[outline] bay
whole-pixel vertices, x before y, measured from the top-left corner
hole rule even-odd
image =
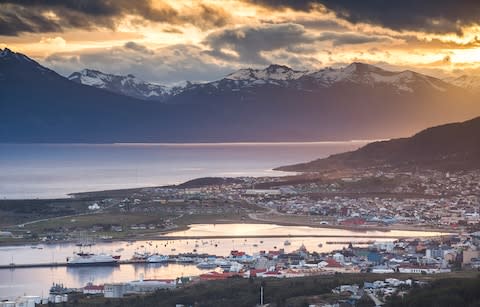
[[[336,153],[353,150],[369,142],[367,141],[350,141],[346,142],[269,143],[209,143],[167,144],[0,144],[0,198],[13,199],[42,198],[59,198],[66,197],[68,193],[177,184],[195,178],[213,176],[224,177],[285,175],[285,173],[271,170],[279,166],[309,161]]]

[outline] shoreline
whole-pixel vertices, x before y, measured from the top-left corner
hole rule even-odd
[[[424,228],[415,228],[379,227],[356,227],[328,225],[309,225],[296,223],[256,220],[250,220],[242,222],[225,220],[218,220],[216,221],[183,225],[169,230],[152,233],[140,233],[130,237],[118,238],[114,238],[106,240],[98,240],[99,243],[121,242],[151,240],[176,240],[200,238],[241,238],[256,237],[261,238],[276,237],[280,238],[311,237],[322,237],[363,238],[367,238],[391,239],[429,237],[434,238],[453,235],[456,232],[448,232],[444,229]],[[317,235],[313,234],[305,235],[252,235],[242,235],[236,236],[232,235],[196,236],[168,236],[176,232],[186,231],[190,229],[192,225],[198,225],[200,224],[265,224],[281,226],[292,226],[307,227],[319,229],[331,229],[346,230],[359,233],[359,235],[349,236],[343,235]],[[369,231],[380,231],[386,233],[392,231],[406,231],[429,232],[438,232],[438,235],[426,236],[416,236],[400,235],[391,237],[379,235],[368,235],[362,236],[361,233],[365,233]],[[60,241],[55,241],[43,242],[35,241],[13,242],[0,242],[0,247],[36,245],[41,244],[49,245],[62,244],[72,244],[78,242],[75,240],[64,240]]]

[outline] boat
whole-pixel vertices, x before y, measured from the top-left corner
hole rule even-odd
[[[73,289],[67,288],[62,284],[53,283],[49,291],[49,294],[52,295],[60,295],[69,294],[73,292]]]
[[[195,260],[191,257],[185,256],[180,256],[176,258],[176,261],[180,263],[193,263],[194,261]]]
[[[318,247],[322,248],[320,247],[323,247],[323,245],[324,244],[320,243],[319,242]]]
[[[217,267],[217,265],[215,263],[211,262],[201,262],[197,264],[197,267],[201,269],[212,269]]]
[[[284,246],[288,246],[292,244],[291,243],[289,240],[285,240],[284,245]]]
[[[152,254],[154,255],[152,255],[146,259],[146,262],[151,263],[163,263],[168,262],[170,258],[169,257],[168,255]]]
[[[134,254],[132,258],[132,260],[137,261],[146,261],[151,254],[148,252],[143,252],[143,253],[135,251]]]
[[[67,266],[105,266],[118,265],[119,261],[117,258],[107,254],[86,254],[80,255],[76,254],[78,255],[72,258],[67,258]]]

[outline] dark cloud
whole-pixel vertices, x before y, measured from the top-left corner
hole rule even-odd
[[[121,18],[127,15],[137,16],[137,21],[162,22],[174,25],[192,24],[202,29],[224,26],[230,19],[230,15],[220,7],[201,3],[183,11],[178,11],[162,1],[154,4],[149,0],[66,0],[0,0],[0,35],[14,36],[24,32],[36,33],[49,32],[59,32],[66,28],[73,28],[90,29],[100,27],[115,28]]]
[[[450,40],[430,39],[423,39],[415,36],[408,35],[404,36],[398,36],[393,38],[401,39],[407,47],[412,48],[430,49],[434,50],[439,49],[467,49],[476,48],[480,47],[480,39],[477,37],[475,37],[469,41],[461,43]],[[400,46],[403,48],[404,46]]]
[[[183,34],[183,31],[176,27],[174,27],[168,26],[170,27],[166,27],[161,30],[166,33],[179,34]]]
[[[332,41],[333,46],[348,45],[362,44],[376,42],[385,42],[390,40],[390,38],[378,36],[369,35],[365,35],[350,33],[325,32],[324,32],[316,38],[320,41]]]
[[[323,5],[328,9],[336,13],[338,17],[345,19],[353,23],[357,23],[361,22],[380,25],[396,30],[412,30],[436,33],[456,33],[462,36],[462,26],[465,26],[479,23],[480,9],[480,3],[476,0],[459,0],[455,1],[447,0],[403,0],[401,1],[389,0],[274,0],[246,0],[250,2],[274,8],[282,9],[288,7],[296,10],[309,11],[319,5]]]
[[[61,30],[60,25],[41,15],[36,12],[32,12],[26,8],[14,5],[4,4],[0,4],[0,35],[16,35],[22,32],[57,32]]]
[[[210,6],[201,3],[196,7],[195,7],[189,12],[185,12],[185,16],[182,18],[201,29],[208,29],[221,27],[227,24],[231,18],[229,13],[222,8],[217,6],[210,5]]]
[[[139,44],[132,41],[125,43],[124,47],[144,54],[153,54],[154,52],[146,47],[140,44]]]
[[[269,62],[261,53],[265,51],[271,51],[285,48],[289,46],[313,43],[315,41],[315,37],[307,33],[303,26],[289,23],[287,24],[272,24],[253,27],[246,26],[233,29],[227,29],[215,32],[207,36],[204,43],[211,48],[210,55],[228,60],[236,60],[244,63],[255,64],[268,64]],[[233,51],[237,56],[233,55],[225,50]]]

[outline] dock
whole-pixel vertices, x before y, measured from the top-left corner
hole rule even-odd
[[[17,264],[13,263],[6,265],[0,265],[0,270],[10,269],[14,269],[37,268],[48,268],[63,267],[67,267],[69,263],[65,262],[51,262],[49,263],[35,263]],[[134,260],[119,260],[118,263],[110,265],[103,265],[105,266],[129,265],[134,264],[148,264],[144,261]],[[84,267],[95,267],[96,265],[88,266],[83,266]],[[82,267],[82,266],[71,266],[74,267]],[[98,266],[103,266],[101,265],[97,265]]]

